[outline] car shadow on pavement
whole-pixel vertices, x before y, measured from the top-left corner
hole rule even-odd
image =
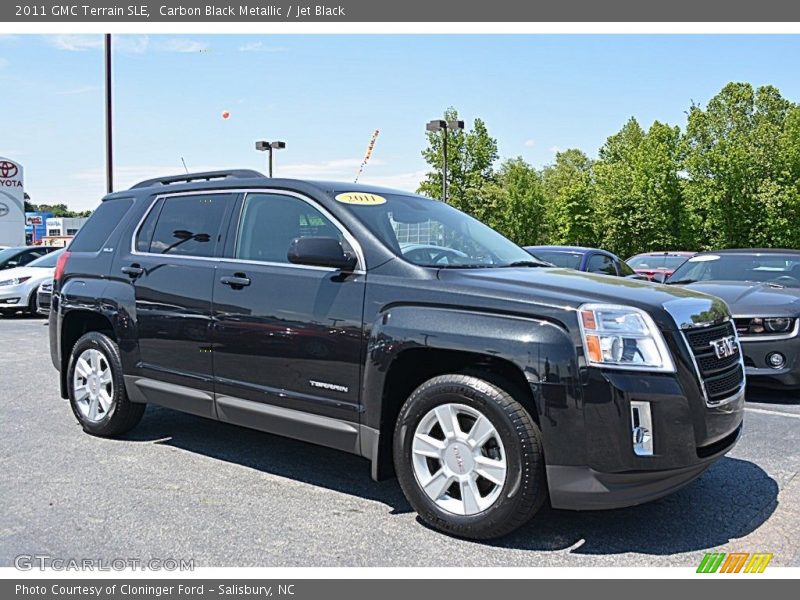
[[[575,554],[608,554],[634,552],[644,554],[663,555],[713,548],[744,536],[760,527],[777,508],[778,484],[765,471],[752,462],[726,457],[710,467],[699,479],[674,494],[644,505],[615,510],[577,512],[545,508],[527,525],[502,539],[481,543],[512,549],[547,551],[568,551]],[[150,405],[145,417],[137,428],[123,438],[128,441],[155,442],[287,478],[385,504],[393,508],[391,515],[413,512],[395,479],[377,483],[370,478],[368,461],[353,455],[278,436],[180,413]]]

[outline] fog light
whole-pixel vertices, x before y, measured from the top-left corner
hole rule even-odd
[[[19,302],[19,298],[8,298],[4,300],[5,303],[10,304],[16,304]]]
[[[631,401],[631,410],[632,442],[635,454],[642,456],[649,456],[653,455],[653,442],[652,419],[649,402],[635,401]]]
[[[767,357],[767,362],[769,366],[773,368],[778,369],[782,368],[785,364],[785,359],[784,355],[779,352],[772,352]]]

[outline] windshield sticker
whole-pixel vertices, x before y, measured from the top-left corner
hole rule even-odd
[[[715,261],[720,259],[720,255],[702,255],[698,256],[695,256],[688,259],[688,261],[693,263],[698,262],[704,262]]]
[[[346,193],[338,194],[335,198],[338,202],[356,205],[380,205],[386,203],[386,198],[376,194],[357,192],[350,192]]]

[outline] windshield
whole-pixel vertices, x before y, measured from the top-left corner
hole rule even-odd
[[[11,247],[0,251],[0,265],[4,264],[8,260],[16,256],[24,248],[15,247]]]
[[[26,266],[32,267],[51,268],[55,267],[59,256],[64,250],[58,250],[45,255],[31,262]]]
[[[627,262],[633,269],[660,269],[673,270],[677,268],[685,262],[687,258],[686,256],[673,256],[657,255],[651,256],[645,255],[642,255],[631,258]]]
[[[763,283],[769,283],[786,287],[800,287],[800,253],[766,253],[762,254],[709,254],[699,255],[689,259],[669,278],[668,283],[675,284],[703,281],[737,281]]]
[[[353,213],[378,237],[399,256],[417,265],[441,268],[464,268],[524,266],[538,266],[534,258],[523,249],[479,221],[442,202],[417,196],[385,194],[378,197],[386,202],[366,204],[347,204]]]
[[[559,267],[572,269],[576,270],[580,268],[582,256],[580,253],[534,249],[532,252],[535,257]]]

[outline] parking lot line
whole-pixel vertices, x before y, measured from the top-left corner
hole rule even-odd
[[[787,412],[762,409],[749,407],[745,407],[745,411],[761,414],[773,415],[794,418],[800,419],[800,414],[787,413]]]

